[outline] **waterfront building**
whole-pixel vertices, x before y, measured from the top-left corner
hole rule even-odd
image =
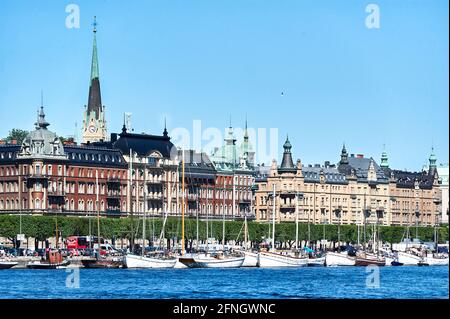
[[[441,164],[438,166],[436,166],[437,174],[438,174],[440,194],[439,193],[440,207],[440,223],[444,224],[448,224],[449,208],[449,164]],[[425,165],[423,168],[423,171],[429,171],[429,165]],[[433,161],[435,157],[434,150],[430,156]]]
[[[104,147],[88,146],[64,145],[56,134],[46,128],[50,125],[46,120],[43,106],[41,106],[38,116],[35,129],[28,134],[21,145],[0,145],[0,212],[12,213],[17,212],[38,214],[61,213],[68,215],[84,215],[89,216],[99,211],[104,215],[117,216],[125,208],[127,164],[119,151]]]
[[[386,152],[382,153],[381,166],[372,158],[367,158],[360,154],[348,154],[345,144],[342,149],[340,161],[335,165],[327,161],[324,165],[320,164],[304,166],[299,159],[294,165],[291,152],[292,145],[287,137],[284,147],[283,159],[279,167],[275,159],[268,173],[256,177],[257,189],[255,195],[255,204],[256,220],[261,221],[270,221],[272,217],[273,206],[275,205],[275,220],[280,221],[295,221],[298,215],[299,222],[308,222],[318,224],[356,224],[401,225],[412,225],[416,222],[421,225],[434,225],[438,214],[436,198],[438,194],[437,176],[433,170],[422,173],[416,173],[390,169]],[[272,195],[275,186],[275,197]]]
[[[244,138],[239,148],[237,145],[233,129],[230,123],[224,142],[223,146],[215,150],[211,157],[213,163],[217,173],[215,182],[213,215],[224,215],[228,218],[242,218],[247,215],[250,219],[254,219],[252,207],[252,187],[254,183],[254,157],[255,153],[252,145],[249,139],[247,124],[245,125]]]
[[[102,104],[100,86],[99,69],[97,53],[96,32],[97,34],[96,23],[94,20],[93,39],[93,46],[90,81],[88,100],[87,107],[86,104],[83,118],[82,137],[83,143],[89,143],[106,141],[107,135],[107,129],[105,115],[105,108]]]

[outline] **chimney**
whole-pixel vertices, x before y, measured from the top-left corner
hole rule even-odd
[[[364,155],[362,154],[357,154],[357,158],[364,158]]]
[[[194,150],[189,150],[190,154],[190,164],[194,163]]]
[[[325,167],[327,167],[327,169],[330,165],[330,161],[325,161]]]
[[[354,158],[354,155],[356,154],[351,154],[351,158]]]
[[[117,141],[117,133],[111,133],[111,136],[110,141],[113,143]]]
[[[0,139],[0,145],[3,145],[7,143],[2,139]]]
[[[11,144],[16,145],[17,144],[17,140],[16,139],[12,139],[14,140],[11,140]]]

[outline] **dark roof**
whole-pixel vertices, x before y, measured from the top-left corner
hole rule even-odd
[[[320,183],[320,175],[322,171],[325,178],[325,182],[329,184],[348,184],[345,174],[340,173],[337,168],[325,167],[305,167],[305,165],[302,169],[302,173],[304,177],[304,181],[308,183]]]
[[[353,169],[354,171],[358,182],[367,182],[368,172],[371,160],[373,162],[377,177],[377,183],[389,183],[389,176],[385,172],[376,162],[373,158],[358,157],[350,156],[348,159],[348,164],[339,164],[338,169],[340,173],[347,175],[351,175]]]
[[[212,182],[215,180],[216,170],[213,164],[207,154],[195,152],[194,150],[184,150],[185,170],[185,179],[208,179]],[[182,169],[182,163],[180,160],[179,168],[179,172],[181,173]],[[182,158],[182,154],[180,150],[178,153],[179,157]],[[183,178],[180,173],[180,179]]]
[[[92,166],[110,167],[121,168],[127,168],[128,166],[120,150],[114,149],[109,149],[101,147],[98,147],[87,145],[78,146],[74,145],[64,145],[64,150],[68,157],[69,165]]]
[[[132,152],[137,152],[139,156],[147,156],[155,151],[159,152],[164,158],[170,158],[172,150],[176,155],[176,149],[174,145],[170,142],[170,137],[166,136],[162,136],[143,134],[136,134],[132,133],[122,132],[119,139],[113,143],[113,147],[122,151],[123,154],[129,154],[131,148]]]
[[[16,159],[16,157],[21,148],[21,146],[17,144],[1,144],[0,147],[0,164],[5,164],[3,165],[10,164],[14,164]]]
[[[397,170],[390,170],[390,172],[393,176],[395,178],[396,182],[398,188],[408,188],[410,189],[415,188],[416,180],[420,189],[432,189],[434,182],[434,175],[427,172],[412,172]]]

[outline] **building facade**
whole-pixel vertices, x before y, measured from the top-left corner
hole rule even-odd
[[[421,173],[406,172],[389,168],[386,152],[383,153],[380,167],[373,158],[366,158],[362,155],[348,154],[344,144],[340,161],[336,164],[312,165],[304,166],[299,159],[294,165],[291,152],[292,146],[288,138],[284,145],[284,150],[282,162],[280,166],[274,160],[269,171],[263,176],[257,177],[257,190],[255,194],[255,212],[257,221],[271,221],[275,210],[275,221],[295,221],[297,217],[300,222],[308,222],[318,224],[356,224],[401,225],[413,225],[417,222],[421,225],[432,226],[437,222],[438,209],[439,205],[436,200],[439,191],[436,174],[432,171]]]

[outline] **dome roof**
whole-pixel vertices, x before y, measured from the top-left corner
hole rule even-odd
[[[65,157],[64,149],[62,143],[58,137],[55,133],[48,130],[49,123],[45,121],[45,116],[42,105],[40,111],[38,114],[38,119],[36,123],[36,130],[32,131],[27,135],[22,143],[21,149],[19,157]]]

